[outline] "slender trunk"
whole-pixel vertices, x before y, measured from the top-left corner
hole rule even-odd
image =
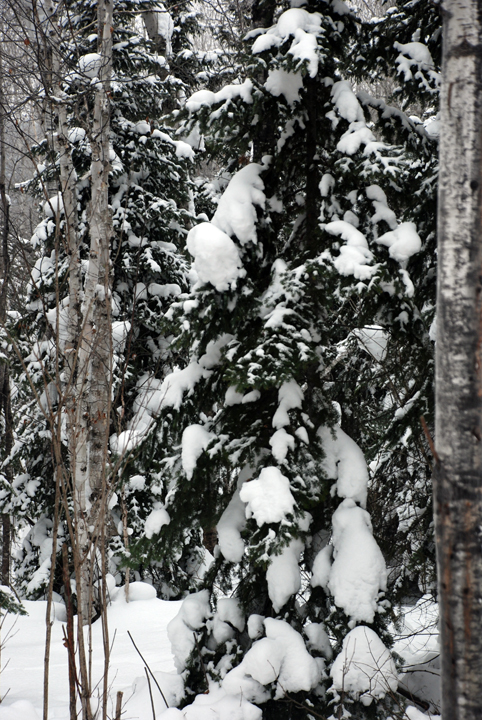
[[[479,720],[482,710],[482,552],[482,253],[481,230],[482,195],[482,0],[445,0],[444,8],[443,80],[441,102],[441,122],[439,210],[439,261],[436,360],[436,445],[437,459],[434,477],[435,517],[439,587],[442,664],[442,717],[452,720]]]
[[[308,77],[306,81],[307,103],[306,142],[306,191],[305,210],[306,214],[305,225],[305,249],[316,250],[319,230],[318,228],[319,202],[319,176],[317,164],[317,88],[318,82],[317,78]]]
[[[80,548],[82,555],[82,571],[79,604],[83,625],[90,620],[89,614],[94,564],[92,555],[95,539],[99,537],[99,522],[104,520],[102,510],[105,506],[107,487],[106,467],[110,418],[110,396],[112,369],[112,349],[110,271],[109,251],[112,234],[112,217],[108,202],[108,192],[110,137],[110,80],[112,65],[112,19],[113,9],[111,0],[99,0],[98,17],[101,42],[100,52],[102,60],[96,92],[92,132],[90,138],[92,153],[91,175],[90,236],[90,249],[82,309],[83,316],[82,337],[78,352],[77,387],[77,446],[74,460],[75,500],[78,507]]]
[[[2,210],[2,220],[0,258],[0,328],[4,326],[7,319],[7,299],[10,274],[10,260],[8,243],[9,235],[9,217],[10,203],[6,191],[6,154],[5,131],[5,108],[3,62],[3,54],[0,47],[0,198]],[[3,362],[0,366],[0,429],[3,429],[3,440],[0,444],[4,448],[0,458],[0,462],[7,460],[4,472],[8,482],[12,483],[12,476],[11,467],[7,459],[13,447],[13,421],[11,409],[10,379],[8,365]],[[10,516],[6,514],[1,514],[2,536],[1,579],[3,585],[10,586],[10,549],[11,527]]]

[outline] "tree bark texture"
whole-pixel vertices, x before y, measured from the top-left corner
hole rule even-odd
[[[448,720],[479,720],[482,716],[482,343],[482,247],[481,224],[482,200],[482,0],[444,0],[443,77],[441,103],[440,178],[438,227],[439,237],[438,260],[436,371],[436,464],[434,476],[434,495],[439,591],[442,664],[442,716]]]
[[[2,216],[2,222],[0,244],[0,327],[4,326],[7,318],[8,292],[10,277],[9,232],[9,220],[10,202],[6,192],[6,159],[4,82],[3,55],[0,48],[0,197]],[[7,459],[11,452],[13,445],[13,420],[11,408],[10,375],[7,363],[0,363],[0,464],[7,460],[7,464],[3,469],[7,482],[12,483],[12,473],[11,466]],[[1,563],[1,581],[3,585],[10,586],[10,580],[11,521],[8,514],[1,514],[2,540]]]

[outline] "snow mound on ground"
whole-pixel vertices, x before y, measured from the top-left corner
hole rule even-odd
[[[41,715],[29,701],[23,700],[19,700],[8,706],[1,705],[0,710],[0,720],[41,720]]]
[[[159,718],[159,720],[261,720],[262,716],[261,709],[250,703],[244,697],[229,695],[221,688],[212,688],[208,693],[199,695],[195,699],[193,703],[183,708],[183,711],[175,710],[166,710]]]
[[[331,675],[333,679],[333,688],[337,691],[344,691],[367,706],[371,704],[374,699],[382,699],[387,693],[395,692],[398,686],[398,678],[394,662],[388,650],[374,631],[364,626],[358,626],[349,632],[343,642],[342,650],[335,660],[331,670]]]

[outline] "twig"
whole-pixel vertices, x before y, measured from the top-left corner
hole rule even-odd
[[[153,719],[154,720],[156,720],[156,717],[154,704],[151,685],[149,674],[147,667],[144,667],[145,674],[147,679],[150,698],[152,711]]]
[[[115,720],[121,720],[121,711],[123,694],[122,690],[117,692],[116,707],[115,716]]]
[[[167,709],[169,706],[165,696],[158,682],[150,668],[147,662],[138,648],[129,630],[127,633],[137,652],[143,661],[148,670],[152,677],[165,703]]]
[[[440,459],[436,451],[434,443],[428,427],[425,420],[423,415],[419,418],[425,435],[431,451],[437,465],[440,464]]]
[[[195,632],[193,632],[193,635],[195,643],[199,656],[201,665],[205,680],[206,684],[206,689],[209,690],[209,684],[206,669],[203,660],[197,637]]]

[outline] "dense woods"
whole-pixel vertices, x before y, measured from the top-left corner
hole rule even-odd
[[[478,58],[466,65],[478,40],[477,2],[466,3],[475,37],[445,51],[446,68],[471,96],[445,89],[445,115],[438,116],[442,53],[442,12],[438,4],[416,0],[346,3],[340,0],[179,3],[150,0],[2,0],[2,48],[0,52],[0,235],[0,509],[2,520],[2,607],[19,611],[22,598],[65,603],[72,718],[108,717],[110,639],[106,612],[116,585],[128,600],[131,581],[150,583],[160,599],[185,601],[168,631],[184,690],[178,704],[187,718],[196,718],[201,696],[220,720],[323,718],[416,718],[441,709],[411,681],[392,645],[405,608],[438,601],[431,470],[436,462],[439,562],[446,568],[442,547],[451,548],[446,532],[456,516],[469,545],[477,542],[479,468],[455,433],[460,429],[478,459],[480,414],[477,364],[475,385],[467,385],[467,418],[444,414],[458,403],[453,370],[468,384],[478,352],[478,248],[480,177]],[[461,246],[453,236],[439,284],[440,322],[436,321],[437,178],[440,128],[450,124],[452,97],[460,111],[442,152],[440,227],[466,235],[467,248],[456,264],[467,276],[456,289],[449,273]],[[474,579],[439,588],[455,599],[449,626],[478,622],[480,572],[473,564]],[[93,706],[88,635],[96,621],[103,625],[105,671],[100,705]],[[455,164],[474,145],[476,155],[459,171],[471,187],[449,201]],[[471,696],[475,715],[447,709],[447,718],[476,718],[480,708],[479,690],[462,685],[444,695]],[[44,717],[48,718],[49,626],[47,622]],[[435,340],[438,347],[438,412],[435,424]],[[468,112],[473,121],[463,154],[459,150]],[[445,492],[453,495],[454,515],[444,515]],[[456,214],[469,195],[474,199],[465,219]],[[451,466],[454,446],[468,467]],[[473,501],[466,517],[455,504]],[[458,560],[471,569],[470,548]],[[452,54],[464,61],[451,71]],[[171,708],[165,720],[183,716]],[[447,651],[444,674],[454,661]],[[478,611],[467,608],[467,591]],[[465,350],[467,370],[457,363]]]

